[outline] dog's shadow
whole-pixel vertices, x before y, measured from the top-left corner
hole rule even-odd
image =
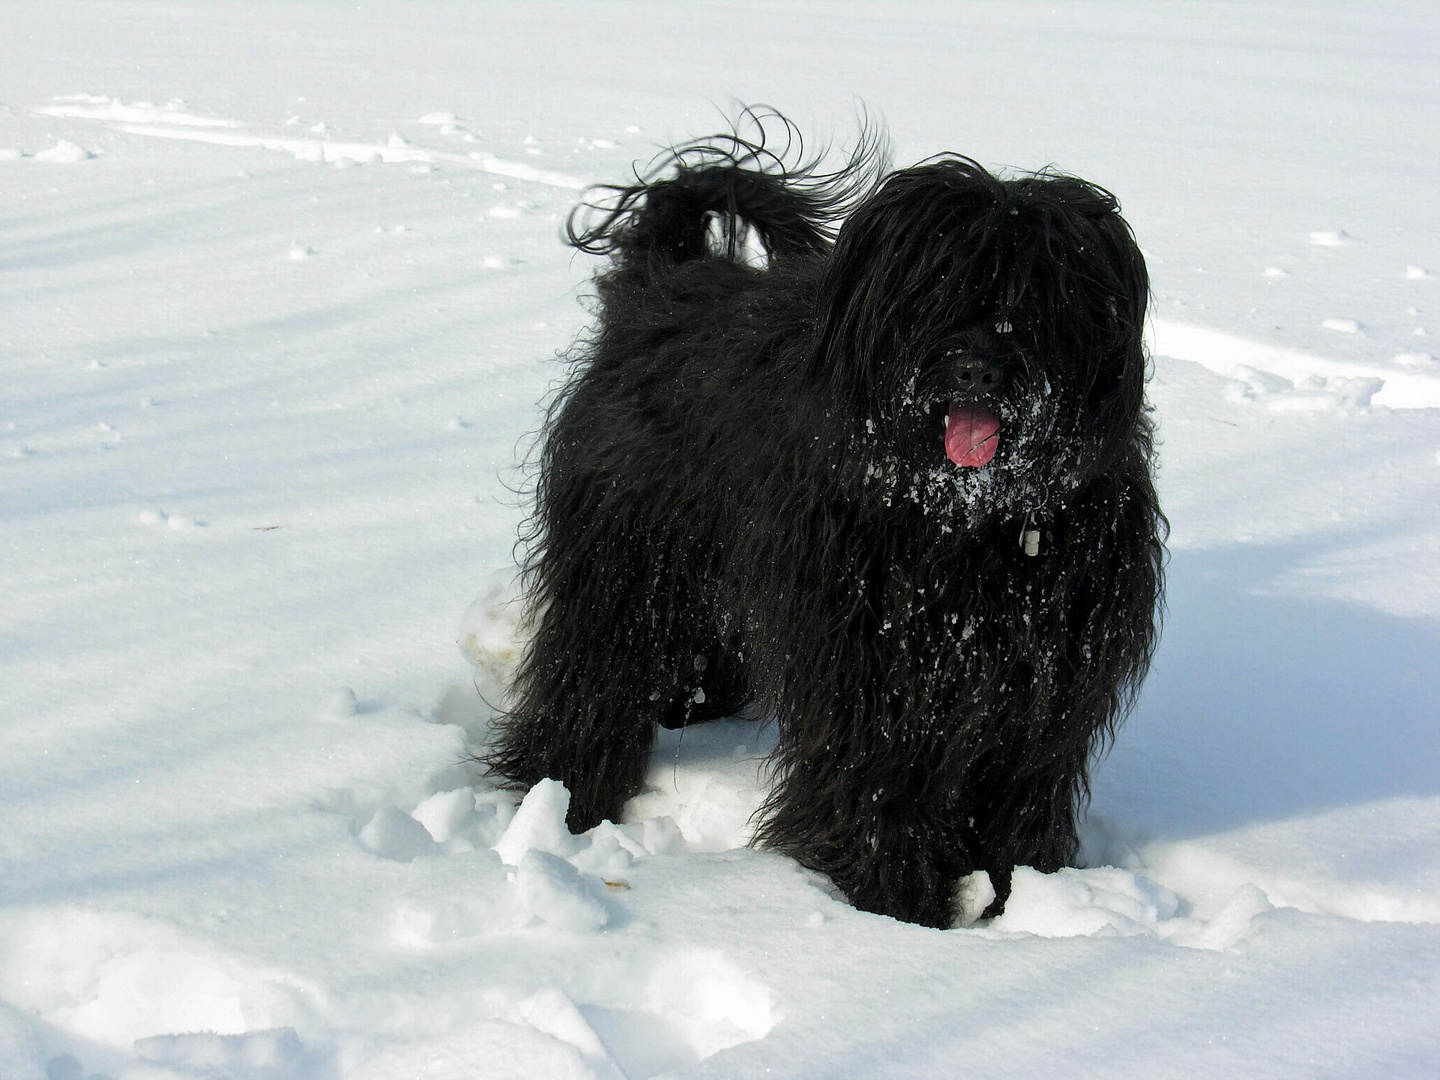
[[[1173,552],[1168,572],[1168,606],[1162,643],[1137,708],[1094,778],[1093,813],[1141,828],[1155,839],[1180,839],[1396,798],[1440,795],[1440,630],[1433,622],[1387,615],[1355,604],[1279,591],[1271,584],[1307,552],[1293,544]]]

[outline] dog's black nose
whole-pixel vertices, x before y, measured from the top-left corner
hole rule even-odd
[[[997,358],[966,354],[954,359],[953,376],[960,390],[975,393],[986,393],[999,390],[1004,384],[1005,374],[1003,362]]]

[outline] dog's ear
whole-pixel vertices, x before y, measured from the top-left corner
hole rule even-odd
[[[811,365],[812,379],[866,415],[881,405],[890,382],[911,374],[895,362],[917,327],[952,324],[961,316],[957,308],[963,289],[957,252],[968,224],[980,219],[987,206],[1004,197],[1004,186],[976,163],[965,158],[949,157],[891,174],[873,195],[860,204],[840,228],[816,295],[816,330]]]
[[[1098,352],[1095,375],[1087,390],[1087,412],[1108,429],[1102,435],[1102,444],[1113,451],[1127,444],[1137,430],[1144,428],[1145,390],[1147,360],[1144,348],[1144,329],[1149,297],[1149,278],[1144,258],[1130,228],[1111,197],[1109,209],[1090,218],[1099,242],[1093,254],[1092,280],[1095,290],[1095,303],[1105,306],[1093,316],[1098,328],[1095,339]]]
[[[895,328],[891,315],[900,298],[900,279],[903,275],[897,235],[901,217],[892,179],[884,188],[854,210],[839,231],[816,295],[814,350],[810,366],[810,380],[847,403],[864,407],[869,388],[875,385],[874,365],[894,348]]]

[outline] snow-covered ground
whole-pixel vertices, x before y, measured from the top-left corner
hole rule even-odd
[[[0,4],[0,961],[0,1080],[468,1080],[475,1077],[1432,1077],[1440,1073],[1440,191],[1440,13],[1433,4],[919,3],[158,4],[45,2]],[[713,130],[736,99],[779,105],[817,139],[851,137],[859,104],[886,117],[902,164],[948,148],[997,165],[1065,167],[1114,189],[1148,254],[1155,286],[1152,389],[1163,439],[1162,495],[1174,527],[1165,641],[1139,707],[1098,774],[1082,871],[1018,875],[1009,911],[991,926],[936,932],[856,912],[788,860],[743,846],[769,731],[741,719],[660,739],[649,791],[620,823],[574,838],[563,830],[564,789],[542,784],[518,809],[465,764],[506,639],[495,619],[463,614],[511,566],[522,461],[593,266],[558,243],[558,225],[586,182],[620,177],[663,142]]]

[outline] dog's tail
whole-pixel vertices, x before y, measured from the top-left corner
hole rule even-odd
[[[859,143],[840,167],[826,171],[820,166],[826,152],[807,157],[797,128],[772,109],[748,107],[730,132],[675,147],[662,154],[632,185],[602,185],[572,213],[567,226],[568,241],[584,253],[610,255],[621,266],[641,268],[707,258],[719,258],[759,266],[825,252],[847,210],[874,187],[888,162],[888,143],[882,126],[862,121]]]

